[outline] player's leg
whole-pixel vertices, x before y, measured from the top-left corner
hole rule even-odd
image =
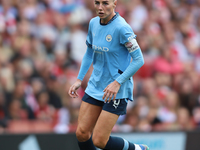
[[[95,146],[102,149],[105,148],[106,145],[109,139],[112,129],[116,122],[119,116],[115,114],[102,110],[102,111],[95,126],[93,133],[93,135],[92,139]]]
[[[119,116],[120,115],[124,114],[126,110],[126,106],[127,104],[125,100],[120,100],[122,101],[116,100],[119,102],[113,102],[107,103],[105,104],[101,113],[98,119],[93,132],[93,136],[92,139],[95,146],[102,149],[107,150],[146,150],[150,149],[146,146],[142,145],[134,144],[124,139],[123,138],[110,136],[111,131],[117,120]],[[116,105],[117,103],[117,107]]]
[[[97,120],[101,112],[102,108],[101,106],[97,106],[86,102],[82,101],[79,113],[78,122],[78,126],[76,132],[76,136],[78,140],[78,145],[79,143],[80,150],[96,150],[95,146],[94,146],[91,138],[92,132],[96,123]]]
[[[102,149],[107,150],[135,150],[135,145],[127,141],[126,140],[119,137],[116,137],[110,136],[112,129],[116,122],[119,116],[119,115],[114,114],[103,110],[100,115],[93,132],[93,136],[92,139],[95,146]]]

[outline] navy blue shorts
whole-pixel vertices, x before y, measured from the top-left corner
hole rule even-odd
[[[105,103],[102,101],[95,99],[87,94],[85,92],[85,94],[82,99],[83,101],[88,103],[91,104],[98,106],[101,106],[103,110],[104,110],[117,115],[125,115],[126,113],[127,104],[127,100],[125,99],[117,99],[113,102],[112,100],[110,103]]]

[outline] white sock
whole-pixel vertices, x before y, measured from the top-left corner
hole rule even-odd
[[[138,144],[134,144],[135,146],[135,150],[142,150],[140,146]]]

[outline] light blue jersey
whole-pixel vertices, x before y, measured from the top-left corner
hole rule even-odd
[[[133,101],[133,81],[132,76],[127,76],[129,77],[124,79],[121,75],[127,68],[131,62],[131,57],[130,53],[125,46],[125,44],[136,37],[131,28],[121,16],[117,12],[116,15],[110,20],[108,24],[104,25],[100,23],[100,18],[98,17],[93,18],[90,22],[89,27],[86,43],[88,47],[88,52],[92,55],[93,67],[94,68],[86,89],[85,92],[92,97],[98,100],[104,101],[102,98],[104,93],[103,91],[112,81],[117,80],[121,85],[121,86],[117,94],[116,99],[126,98]],[[78,79],[82,80],[85,74],[83,66],[79,73]],[[135,48],[139,50],[139,55],[142,55],[139,47]],[[141,66],[135,70],[137,71]],[[136,56],[138,54],[135,52]]]

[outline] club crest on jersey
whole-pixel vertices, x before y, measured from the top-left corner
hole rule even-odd
[[[106,38],[107,41],[110,42],[112,41],[112,36],[111,35],[107,35]]]

